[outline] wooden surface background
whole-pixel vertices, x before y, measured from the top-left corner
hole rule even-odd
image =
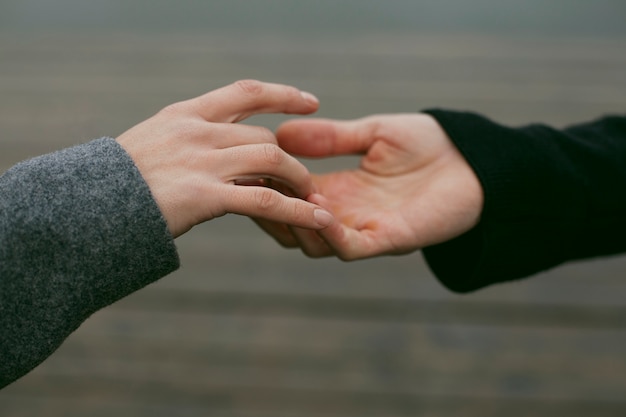
[[[310,260],[298,252],[283,250],[245,218],[230,216],[198,227],[178,241],[183,266],[178,272],[94,315],[49,359],[29,375],[0,392],[0,416],[223,416],[227,417],[410,416],[626,416],[626,259],[621,257],[568,265],[525,281],[490,288],[471,295],[457,296],[441,288],[418,254],[350,263],[333,260]],[[257,36],[60,33],[0,37],[0,170],[4,170],[21,159],[105,135],[116,135],[171,102],[193,96],[245,77],[293,84],[317,94],[322,101],[321,116],[351,118],[379,112],[411,112],[433,106],[476,110],[504,123],[546,122],[558,126],[626,109],[626,37],[471,36],[395,34],[292,36]],[[314,171],[353,164],[349,158],[309,164]],[[249,121],[274,128],[285,116],[264,116]]]

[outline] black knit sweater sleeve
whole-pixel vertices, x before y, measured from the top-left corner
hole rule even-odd
[[[485,203],[480,222],[475,228],[454,240],[423,249],[425,258],[434,273],[445,286],[456,292],[468,292],[499,282],[519,279],[571,260],[614,254],[626,250],[626,117],[612,116],[560,130],[541,125],[512,128],[495,123],[477,114],[437,110],[425,111],[438,121],[475,171],[484,189]]]

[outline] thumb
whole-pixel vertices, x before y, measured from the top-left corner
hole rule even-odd
[[[276,135],[279,146],[289,153],[300,156],[313,157],[322,157],[353,154],[365,154],[374,141],[379,123],[372,117],[368,118],[349,121],[340,121],[328,119],[297,119],[283,123],[277,130]]]

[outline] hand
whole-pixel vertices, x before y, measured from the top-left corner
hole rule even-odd
[[[355,121],[297,120],[286,122],[277,131],[278,144],[286,151],[296,155],[308,157],[325,157],[349,154],[363,154],[359,168],[314,176],[316,191],[308,200],[327,208],[337,220],[327,228],[317,231],[305,230],[257,219],[258,224],[285,247],[300,247],[308,256],[317,257],[334,255],[344,260],[351,260],[387,254],[402,254],[451,239],[467,231],[478,223],[483,204],[483,192],[476,175],[434,118],[424,114],[375,115]]]
[[[131,156],[148,185],[174,237],[181,235],[197,224],[228,213],[247,215],[313,229],[323,227],[332,221],[332,216],[318,206],[304,200],[311,194],[313,188],[309,172],[302,164],[279,148],[273,133],[264,128],[235,123],[255,114],[277,112],[292,114],[308,114],[317,110],[318,102],[315,97],[291,87],[254,81],[240,81],[200,97],[170,105],[151,118],[120,135],[116,140]],[[270,188],[259,186],[273,180],[298,198],[292,198]]]

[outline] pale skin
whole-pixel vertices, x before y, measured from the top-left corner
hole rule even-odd
[[[382,255],[404,254],[457,237],[475,226],[479,221],[484,199],[481,185],[475,173],[433,117],[423,114],[374,115],[354,121],[339,121],[323,119],[304,119],[289,121],[280,126],[276,133],[279,145],[288,152],[298,156],[318,158],[352,154],[362,155],[358,169],[333,172],[312,176],[316,191],[307,200],[324,207],[334,215],[335,221],[327,227],[319,230],[308,230],[259,218],[256,222],[284,247],[299,247],[307,255],[313,257],[335,256],[343,260],[352,260]]]
[[[315,203],[309,201],[314,188],[309,172],[302,164],[279,147],[273,133],[265,128],[236,123],[254,115],[264,113],[308,114],[317,110],[319,103],[315,97],[293,87],[250,80],[243,80],[196,98],[170,105],[151,118],[131,128],[116,139],[132,158],[149,187],[166,221],[172,236],[178,237],[198,224],[229,213],[233,213],[290,224],[305,229],[318,229],[328,226],[333,220],[332,215]],[[269,180],[289,190],[292,197],[261,185]]]

